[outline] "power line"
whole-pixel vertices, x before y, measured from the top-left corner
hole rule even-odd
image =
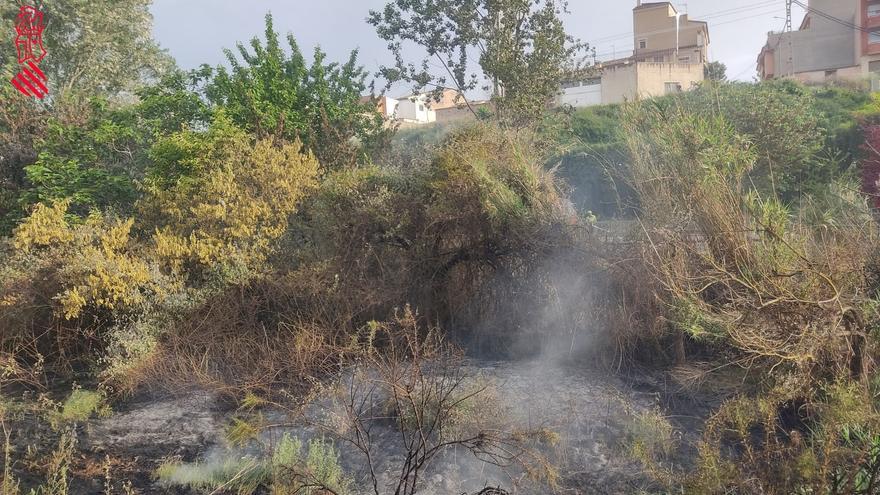
[[[870,30],[849,21],[844,20],[805,4],[799,0],[788,0],[810,12],[828,20],[842,25],[851,29],[862,32],[870,32]]]
[[[773,4],[778,0],[764,0],[760,2],[714,12],[699,16],[689,16],[689,19],[693,18],[700,20],[710,19],[738,14]],[[591,41],[594,43],[601,43],[634,36],[634,32],[629,32],[597,38]],[[667,28],[665,29],[643,33],[647,35],[660,34],[674,31],[674,28]]]
[[[689,19],[695,17],[699,19],[710,19],[718,17],[725,17],[725,16],[738,14],[746,11],[776,3],[776,0],[766,0],[756,3],[729,9],[718,11],[701,16],[689,16]],[[603,42],[631,36],[634,34],[631,30],[630,32],[607,36],[595,39],[594,42]],[[642,34],[659,34],[672,31],[674,29],[668,28],[660,30],[644,33]]]
[[[714,24],[713,26],[720,26],[729,24],[757,17],[765,16],[771,14],[776,11],[775,9],[771,11],[764,11],[757,13],[750,14],[750,15],[729,20]],[[610,51],[596,54],[596,58],[612,55],[616,52],[626,53],[628,50],[619,50],[619,49],[612,52]],[[656,34],[664,32],[671,32],[675,29],[667,29],[665,30],[656,32]],[[650,32],[645,34],[651,34]]]

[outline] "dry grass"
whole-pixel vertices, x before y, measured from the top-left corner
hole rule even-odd
[[[696,469],[686,473],[662,463],[667,454],[640,447],[638,454],[650,469],[673,489],[699,493],[876,493],[875,437],[880,416],[871,394],[877,347],[870,333],[878,318],[869,276],[880,233],[862,197],[835,191],[796,216],[774,198],[758,197],[742,180],[756,162],[747,142],[722,120],[695,114],[673,104],[667,108],[648,104],[629,107],[626,119],[630,149],[634,159],[631,176],[641,204],[637,237],[614,265],[621,288],[620,307],[634,300],[638,306],[628,314],[656,314],[656,326],[641,327],[643,334],[620,333],[630,346],[664,344],[675,366],[670,375],[684,390],[705,386],[720,391],[717,378],[733,367],[758,378],[725,389],[742,395],[729,400],[711,417],[699,449]],[[816,222],[818,209],[825,207],[836,200],[834,222]],[[851,430],[862,434],[854,442]]]

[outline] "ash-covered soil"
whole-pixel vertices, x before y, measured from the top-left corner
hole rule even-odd
[[[634,412],[669,406],[669,396],[655,379],[628,380],[572,366],[549,366],[545,363],[480,362],[468,364],[468,374],[491,381],[494,392],[486,407],[501,411],[518,427],[533,429],[541,428],[558,433],[558,441],[544,453],[558,468],[560,479],[557,494],[631,493],[654,488],[638,466],[626,458],[621,448],[626,435],[626,417]],[[228,445],[227,430],[236,411],[211,394],[200,390],[181,394],[135,398],[123,404],[114,404],[114,413],[108,418],[91,420],[77,427],[78,450],[73,469],[72,493],[105,493],[107,465],[110,469],[112,486],[122,491],[123,483],[130,482],[137,493],[193,493],[185,489],[163,485],[154,478],[155,469],[169,458],[183,462],[215,461],[219,457],[242,453]],[[524,488],[514,483],[520,474],[478,462],[469,452],[450,450],[430,464],[422,477],[420,494],[431,495],[474,493],[488,486],[499,486],[514,494],[545,494],[547,489]],[[395,483],[402,457],[391,425],[378,425],[375,435],[384,455],[375,462],[381,494]],[[19,469],[27,463],[27,447],[37,443],[49,448],[56,434],[25,417],[13,428],[13,456]],[[341,465],[354,480],[358,493],[373,493],[363,457],[353,449],[339,443]],[[679,423],[684,441],[695,439],[702,421],[697,407],[678,405],[679,411],[663,409],[674,417],[685,411],[686,420]],[[283,428],[305,438],[322,435],[310,425],[296,426],[293,419]],[[23,487],[34,481],[23,475]]]

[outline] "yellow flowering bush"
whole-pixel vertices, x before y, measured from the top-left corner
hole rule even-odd
[[[160,286],[155,282],[147,263],[134,254],[134,243],[130,234],[134,219],[123,220],[95,213],[89,216],[83,224],[69,225],[65,220],[68,202],[60,202],[50,206],[38,205],[31,216],[22,223],[13,235],[13,244],[19,251],[21,256],[30,256],[40,260],[41,269],[48,271],[57,284],[59,292],[52,297],[57,303],[56,312],[68,320],[79,317],[87,306],[109,310],[133,307],[144,302],[144,292],[158,293]]]
[[[288,219],[304,196],[317,186],[319,163],[312,154],[304,153],[300,142],[278,145],[271,140],[260,140],[253,144],[244,132],[225,127],[222,118],[217,130],[201,134],[186,132],[173,136],[157,147],[158,168],[163,171],[163,183],[153,183],[143,205],[146,215],[156,218],[157,227],[153,237],[155,253],[164,264],[174,269],[208,267],[218,264],[243,264],[247,266],[263,261],[270,251],[273,243],[283,235],[288,227]],[[167,170],[177,170],[181,175],[169,184]]]
[[[51,207],[38,203],[31,215],[20,224],[14,231],[13,244],[16,249],[25,251],[40,247],[46,247],[57,244],[63,244],[72,240],[73,235],[66,222],[65,217],[70,204],[69,200],[54,203]]]
[[[83,336],[99,345],[104,374],[119,384],[152,358],[160,337],[189,313],[232,282],[245,280],[260,272],[279,240],[288,230],[288,221],[302,199],[317,186],[319,162],[297,142],[280,144],[270,140],[254,141],[249,135],[229,124],[222,116],[206,131],[181,131],[160,140],[153,148],[142,200],[135,208],[136,217],[126,219],[96,211],[84,218],[69,214],[70,201],[37,206],[8,239],[0,241],[0,326],[5,332],[0,338],[0,350],[15,350],[40,337],[50,353],[66,346],[88,346]]]

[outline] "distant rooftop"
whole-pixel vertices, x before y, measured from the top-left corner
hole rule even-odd
[[[672,7],[674,11],[678,12],[673,5],[669,2],[647,2],[645,3],[641,3],[634,8],[633,10],[645,9],[658,7],[663,6],[668,6]]]

